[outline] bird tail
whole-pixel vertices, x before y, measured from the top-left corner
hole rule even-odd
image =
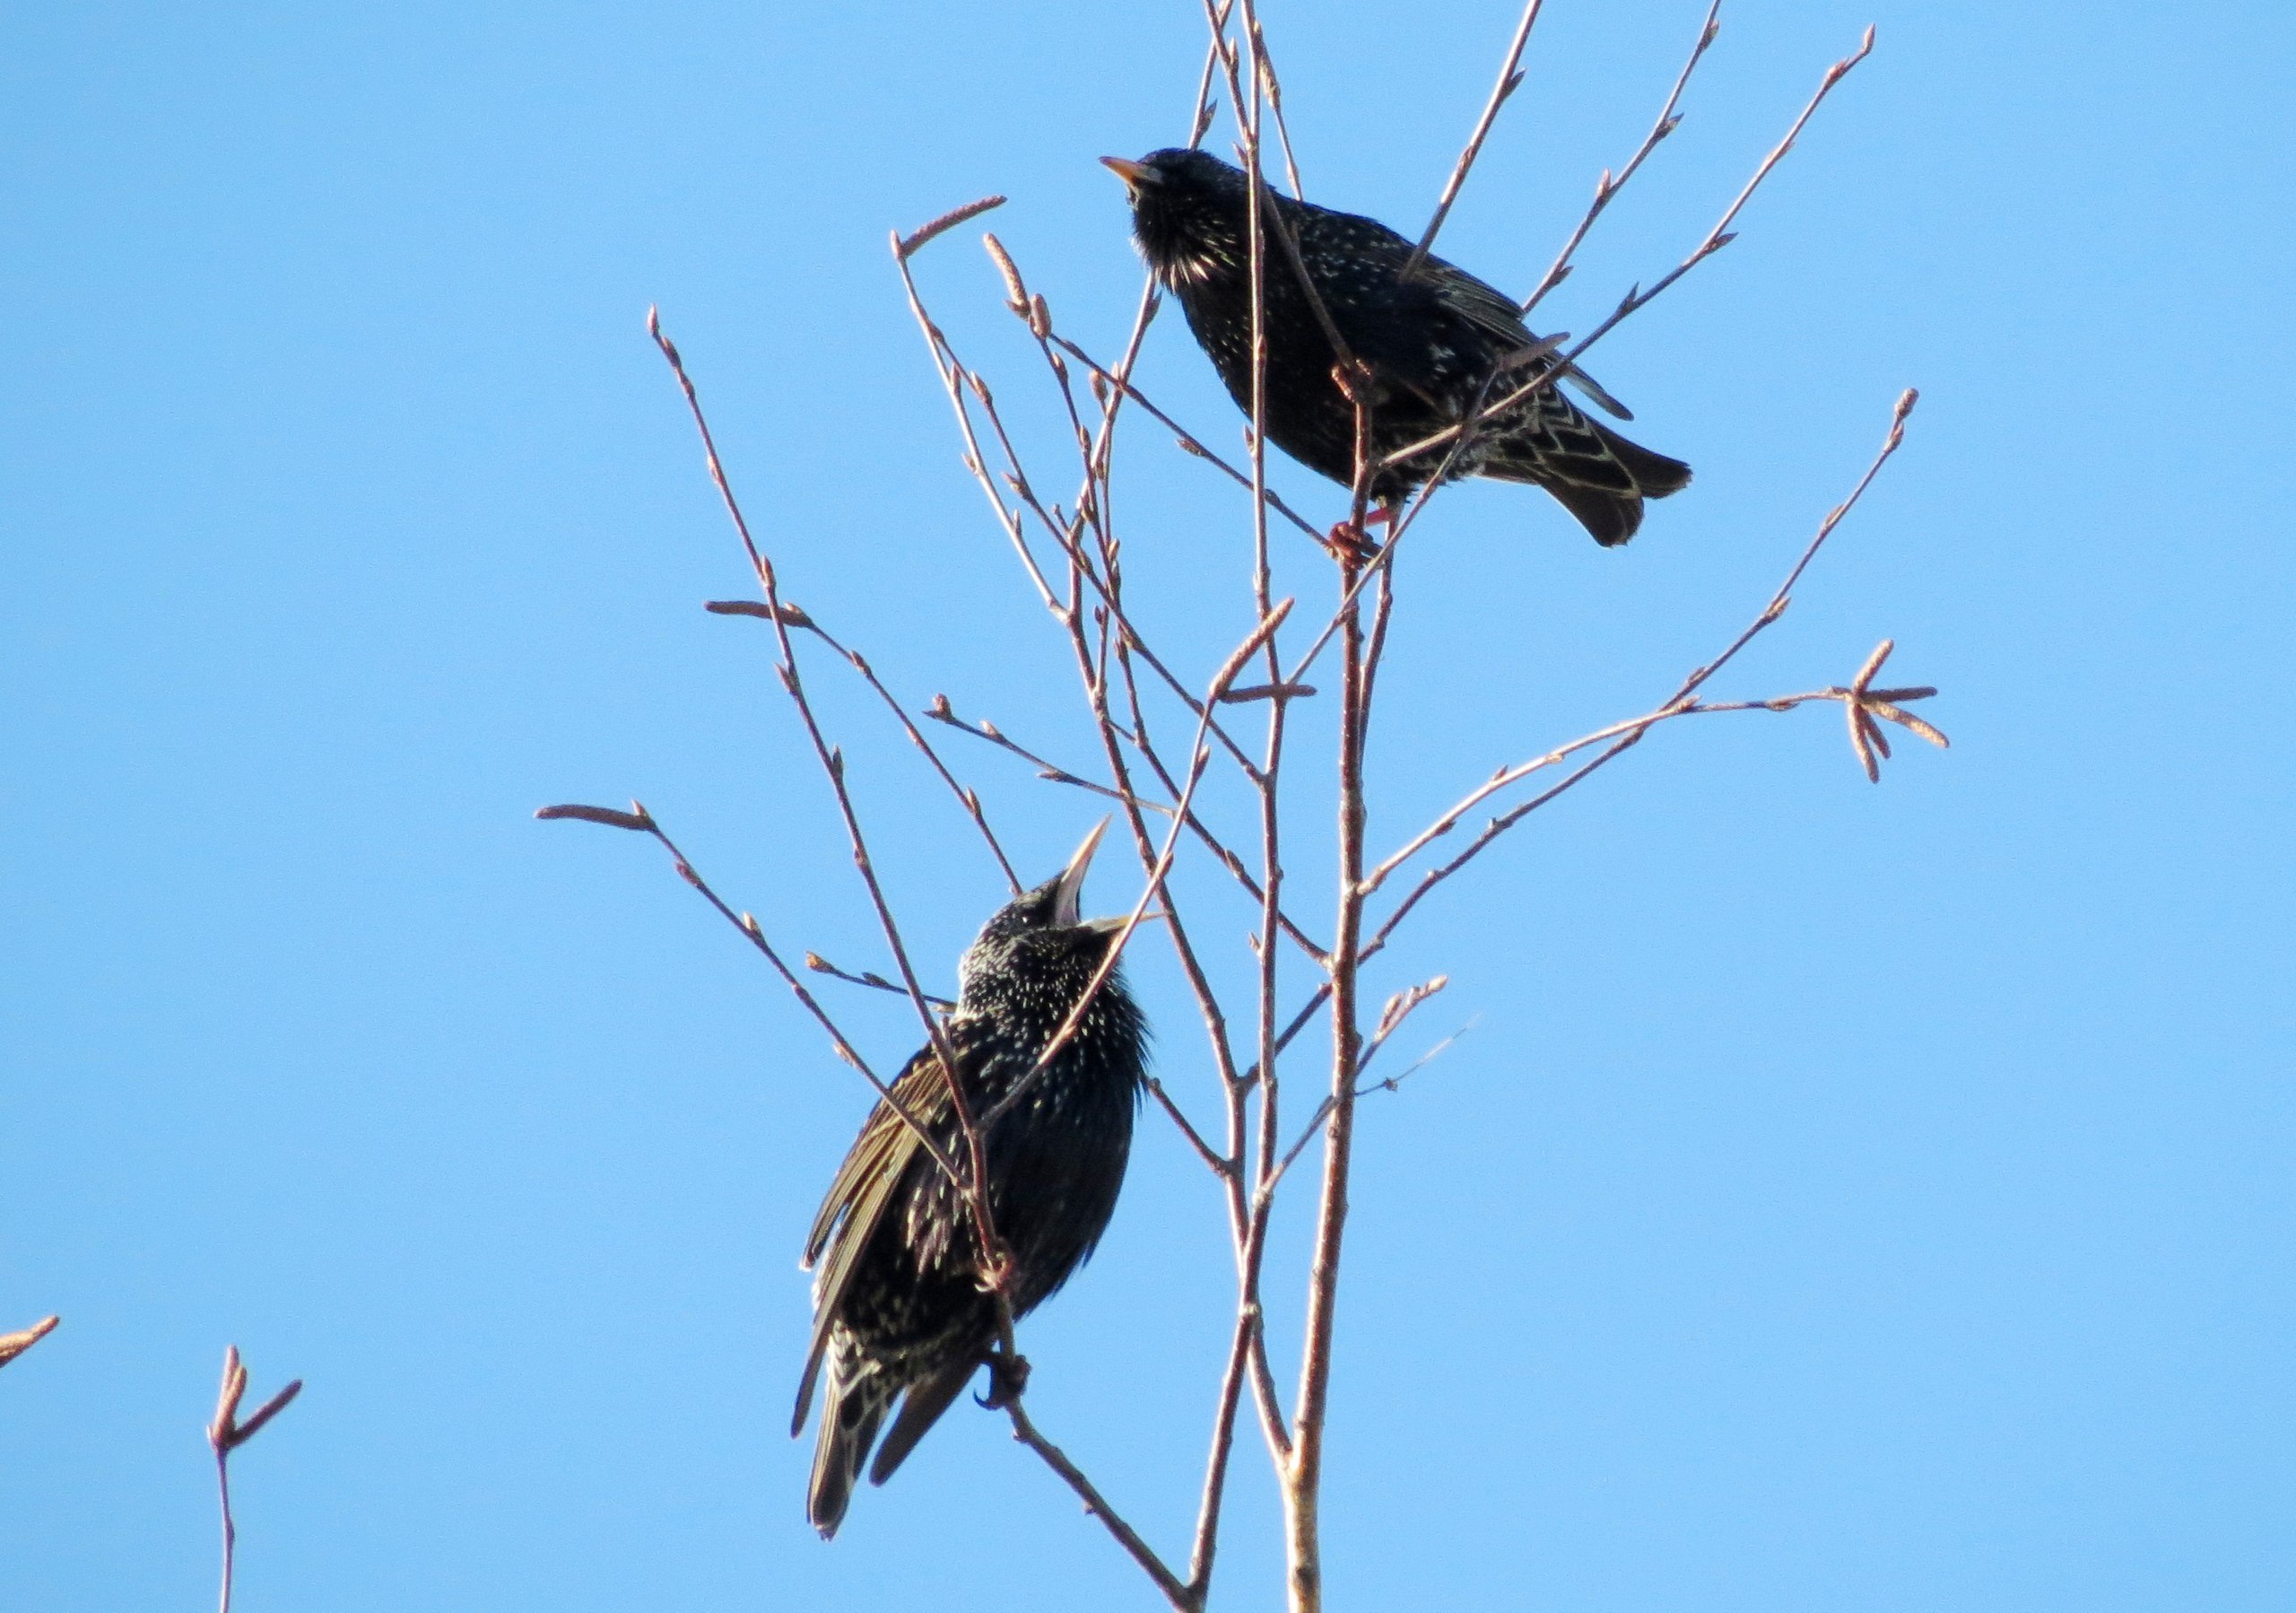
[[[963,1358],[928,1379],[909,1385],[902,1401],[900,1412],[876,1454],[868,1476],[873,1486],[883,1484],[964,1389],[980,1365],[973,1358]]]
[[[1537,398],[1530,418],[1493,440],[1481,474],[1498,479],[1530,483],[1545,487],[1601,545],[1614,546],[1627,542],[1639,527],[1645,499],[1667,497],[1690,483],[1690,466],[1644,448],[1592,421],[1572,405],[1550,392]]]
[[[824,1539],[832,1539],[845,1516],[853,1489],[898,1388],[876,1365],[839,1351],[831,1366],[830,1380],[819,1428],[808,1496],[808,1519]]]

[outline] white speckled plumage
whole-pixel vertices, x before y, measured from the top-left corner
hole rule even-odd
[[[1274,199],[1335,328],[1373,374],[1372,452],[1384,458],[1462,420],[1502,363],[1537,343],[1508,297],[1444,260],[1431,256],[1407,282],[1400,276],[1413,245],[1373,220],[1278,196]],[[1249,410],[1252,371],[1248,179],[1239,169],[1201,152],[1171,149],[1112,166],[1125,179],[1133,205],[1135,239],[1157,279],[1179,301],[1189,326],[1239,406]],[[1445,474],[1530,482],[1546,488],[1605,545],[1623,543],[1639,528],[1644,499],[1666,496],[1689,483],[1689,466],[1644,449],[1591,420],[1551,386],[1508,409],[1489,413]],[[1265,283],[1267,437],[1291,456],[1344,485],[1354,472],[1354,410],[1333,377],[1336,354],[1281,244],[1270,240]],[[1398,497],[1438,473],[1448,449],[1423,451],[1374,478],[1374,496]],[[1497,397],[1538,372],[1528,368],[1491,384]]]

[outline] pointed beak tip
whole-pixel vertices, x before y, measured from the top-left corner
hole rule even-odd
[[[1080,922],[1082,889],[1095,851],[1114,816],[1105,816],[1090,830],[1069,861],[1060,878],[1057,892],[1055,923],[1064,926],[1073,926]]]
[[[1145,164],[1130,160],[1113,156],[1104,156],[1099,160],[1129,187],[1135,187],[1146,180],[1152,172]]]

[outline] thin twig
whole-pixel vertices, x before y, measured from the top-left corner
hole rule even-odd
[[[1532,30],[1542,8],[1543,0],[1528,0],[1484,108],[1448,180],[1431,221],[1396,279],[1408,281],[1426,260],[1437,236],[1502,107],[1518,88],[1524,76],[1518,66]]]
[[[784,687],[798,714],[836,802],[854,861],[914,1010],[936,1056],[950,1097],[952,1114],[969,1153],[969,1173],[961,1181],[991,1282],[999,1288],[1010,1272],[1000,1256],[988,1197],[986,1146],[961,1079],[959,1062],[944,1022],[927,1001],[876,873],[847,781],[843,754],[827,742],[804,689],[773,567],[757,545],[726,473],[695,387],[677,349],[660,327],[657,311],[649,310],[648,330],[677,380],[697,428],[711,478],[746,553],[768,607],[780,654],[778,671]],[[948,215],[922,230],[898,253],[905,267],[907,256],[931,236],[996,204],[991,199]]]
[[[1015,895],[1024,888],[987,819],[977,792],[959,781],[875,674],[866,659],[829,633],[814,618],[796,606],[784,602],[778,608],[781,622],[811,632],[851,665],[878,696],[960,803],[983,839]],[[759,602],[744,600],[712,600],[704,606],[711,614],[752,616],[773,621],[776,608]]]
[[[970,722],[956,714],[946,694],[937,694],[925,714],[932,719],[994,745],[1031,764],[1040,780],[1075,788],[1115,800],[1131,800],[1143,808],[1169,816],[1173,809],[1169,804],[1136,796],[1130,797],[1062,767],[1013,740],[991,721]]]
[[[904,260],[937,236],[980,214],[1004,204],[1006,198],[1000,195],[993,195],[952,209],[931,221],[906,238],[895,236],[896,254]]]
[[[1647,290],[1631,286],[1616,308],[1564,354],[1561,362],[1462,421],[1387,453],[1378,461],[1381,469],[1405,463],[1472,430],[1475,419],[1503,414],[1539,391],[1553,387],[1587,351],[1625,319],[1640,310],[1698,265],[1736,239],[1728,227],[1783,156],[1834,85],[1873,50],[1875,31],[1869,25],[1857,51],[1829,67],[1819,86],[1780,142],[1770,151],[1710,231],[1689,255]]]
[[[60,1316],[51,1314],[25,1329],[0,1336],[0,1366],[4,1366],[29,1349],[59,1325]]]
[[[1382,864],[1365,882],[1374,890],[1394,874],[1408,856],[1454,827],[1463,815],[1494,791],[1592,745],[1610,740],[1607,748],[1552,788],[1496,817],[1457,858],[1427,873],[1378,929],[1372,946],[1382,946],[1398,923],[1436,885],[1457,872],[1507,829],[1639,741],[1651,728],[1674,717],[1721,710],[1787,709],[1770,701],[1702,705],[1694,699],[1699,690],[1787,610],[1794,587],[1839,523],[1859,501],[1882,468],[1902,444],[1905,423],[1918,397],[1910,388],[1897,401],[1884,442],[1844,502],[1831,510],[1767,605],[1718,657],[1690,673],[1669,699],[1653,710],[1495,775]],[[1839,698],[1849,692],[1836,689],[1787,698],[1794,704],[1806,700]]]
[[[849,972],[836,965],[818,954],[808,950],[803,959],[807,970],[856,985],[899,995],[906,996],[902,987],[871,971]],[[952,999],[927,994],[927,1000],[938,1009],[952,1012],[957,1005]]]
[[[1196,1613],[1202,1604],[1129,1523],[1111,1507],[1097,1487],[1068,1457],[1035,1427],[1018,1396],[1008,1396],[1002,1403],[1012,1423],[1015,1439],[1038,1454],[1081,1499],[1087,1512],[1099,1519],[1180,1613]]]
[[[1596,222],[1663,139],[1671,135],[1682,121],[1675,110],[1691,76],[1718,33],[1718,14],[1721,0],[1712,0],[1697,41],[1651,128],[1639,147],[1615,177],[1606,169],[1598,179],[1593,202],[1539,283],[1520,306],[1525,317],[1572,272],[1574,256]]]
[[[1359,1099],[1378,1091],[1396,1092],[1404,1081],[1446,1051],[1472,1024],[1443,1038],[1399,1072],[1378,1081],[1359,1081],[1354,1094]],[[1331,1106],[1326,1095],[1283,1156],[1274,1174],[1260,1191],[1272,1198],[1274,1184],[1312,1142]],[[1359,1076],[1369,1068],[1372,1055],[1384,1042],[1385,1037],[1370,1048],[1359,1067]],[[1428,987],[1413,989],[1431,995],[1432,990],[1440,990],[1441,976]],[[1390,999],[1389,1008],[1394,1009],[1395,999]]]
[[[632,801],[631,812],[583,805],[557,805],[537,809],[536,819],[584,821],[648,834],[669,852],[677,874],[762,955],[827,1035],[839,1057],[863,1077],[896,1117],[901,1120],[960,1191],[965,1190],[965,1176],[931,1133],[877,1074],[765,936],[758,920],[747,911],[738,912],[723,900],[639,801]],[[841,978],[856,979],[828,968]],[[815,955],[807,954],[809,966]]]
[[[295,1379],[263,1404],[244,1424],[236,1416],[248,1385],[248,1374],[235,1345],[227,1348],[217,1406],[206,1433],[214,1455],[218,1478],[222,1541],[222,1565],[219,1613],[230,1613],[234,1588],[236,1530],[230,1499],[229,1461],[231,1453],[254,1437],[261,1429],[300,1394],[303,1381]]]
[[[1213,466],[1248,491],[1254,487],[1254,478],[1203,444],[1202,440],[1147,397],[1128,378],[1121,378],[1097,362],[1084,349],[1057,333],[1051,338],[1056,344],[1137,404],[1152,417],[1175,433],[1178,446],[1186,452]],[[1324,532],[1296,511],[1271,490],[1265,493],[1267,507],[1289,520],[1305,535],[1321,543]]]
[[[1869,24],[1857,51],[1830,65],[1820,84],[1785,135],[1768,154],[1700,246],[1692,254],[1644,292],[1631,288],[1616,310],[1573,347],[1569,357],[1574,361],[1620,322],[1650,302],[1706,257],[1716,253],[1735,238],[1729,227],[1759,187],[1793,145],[1799,134],[1836,84],[1873,51],[1875,37],[1874,28]]]
[[[1104,957],[1079,998],[1023,1076],[982,1116],[982,1125],[990,1126],[1024,1097],[1074,1035],[1103,985],[1118,964],[1124,948],[1152,902],[1161,900],[1184,823],[1175,820],[1142,894],[1108,946]],[[1292,603],[1286,598],[1264,618],[1214,676],[1204,703],[1207,711],[1247,661],[1280,626]],[[1176,811],[1178,819],[1183,819],[1209,758],[1206,737],[1207,722],[1200,722],[1183,791]]]

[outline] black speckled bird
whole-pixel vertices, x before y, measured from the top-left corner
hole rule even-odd
[[[979,1249],[972,1218],[955,1188],[906,1123],[881,1099],[839,1169],[809,1233],[803,1266],[815,1269],[815,1324],[791,1428],[800,1434],[824,1361],[829,1373],[807,1505],[810,1521],[825,1539],[835,1534],[882,1423],[898,1397],[901,1409],[868,1472],[882,1485],[983,1365],[996,1332],[995,1303],[979,1285]],[[1015,1260],[1012,1310],[1022,1316],[1059,1289],[1090,1256],[1109,1223],[1122,1184],[1144,1070],[1146,1025],[1118,971],[1110,973],[1065,1046],[985,1137],[992,1225]],[[959,1002],[946,1026],[969,1109],[978,1120],[1025,1077],[1100,968],[1123,920],[1080,920],[1081,888],[1105,819],[1059,875],[999,910],[961,957]],[[967,1157],[939,1056],[930,1044],[911,1059],[892,1090],[961,1168]]]
[[[1509,298],[1440,258],[1430,256],[1407,282],[1399,278],[1414,245],[1373,220],[1278,196],[1275,203],[1337,332],[1373,374],[1372,452],[1388,456],[1461,421],[1489,380],[1488,404],[1538,373],[1526,355],[1538,344]],[[1137,161],[1102,159],[1127,185],[1137,243],[1158,280],[1178,299],[1191,328],[1240,407],[1251,408],[1251,334],[1248,177],[1238,168],[1202,152],[1167,148]],[[1623,545],[1639,527],[1644,499],[1670,495],[1691,481],[1690,466],[1633,443],[1593,422],[1550,386],[1508,410],[1489,414],[1448,473],[1535,484],[1552,493],[1602,545]],[[1269,240],[1265,272],[1267,438],[1290,455],[1344,485],[1353,480],[1354,409],[1332,377],[1337,357],[1281,243]],[[1436,473],[1449,445],[1429,449],[1374,476],[1370,492],[1381,501],[1402,496]],[[1574,370],[1568,377],[1621,418],[1631,417]]]

